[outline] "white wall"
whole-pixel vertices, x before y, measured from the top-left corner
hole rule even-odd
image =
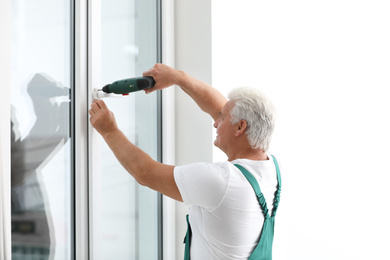
[[[390,76],[390,27],[390,2],[375,0],[288,1],[227,0],[212,2],[213,86],[226,93],[228,89],[242,85],[249,85],[263,89],[275,103],[279,114],[271,150],[282,163],[283,188],[277,217],[274,247],[274,259],[302,260],[323,259],[390,259],[388,247],[390,243],[390,211],[389,206],[390,190],[388,186],[390,182],[390,105],[389,98]],[[223,158],[215,151],[216,159]]]
[[[211,0],[200,0],[196,1],[175,1],[175,68],[183,70],[191,75],[208,83],[211,83]],[[198,108],[195,102],[185,94],[182,90],[177,87],[175,94],[175,117],[176,145],[175,149],[176,155],[176,165],[181,165],[193,162],[206,161],[212,162],[212,119]],[[181,203],[176,203],[176,259],[183,259],[184,251],[183,241],[186,231],[186,225],[185,216],[187,213],[187,206]]]

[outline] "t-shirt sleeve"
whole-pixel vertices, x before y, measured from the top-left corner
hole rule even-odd
[[[175,181],[182,197],[184,203],[188,205],[194,205],[203,207],[210,210],[218,206],[226,193],[229,179],[229,167],[227,163],[195,163],[182,166],[175,167],[174,174]]]

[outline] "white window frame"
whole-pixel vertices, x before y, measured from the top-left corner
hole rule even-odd
[[[173,87],[163,90],[162,95],[162,162],[166,164],[175,165],[175,89]],[[166,64],[172,67],[175,67],[175,32],[174,34],[175,15],[174,0],[162,0],[161,13],[162,57],[162,63]],[[176,202],[164,195],[162,204],[163,210],[162,214],[163,242],[163,260],[176,259]]]
[[[10,48],[11,20],[10,16],[11,4],[11,0],[2,0],[0,3],[0,31],[2,40],[0,42],[0,78],[2,82],[0,100],[0,231],[0,259],[9,260],[11,259],[11,213],[10,176]]]
[[[75,0],[74,29],[74,62],[75,76],[74,88],[76,100],[74,105],[75,133],[74,151],[75,177],[75,228],[75,259],[90,259],[90,253],[89,232],[90,228],[89,221],[89,187],[88,182],[89,178],[88,173],[89,168],[88,149],[88,120],[89,122],[88,111],[89,104],[88,97],[88,62],[87,58],[88,44],[88,14],[90,5],[88,0]]]

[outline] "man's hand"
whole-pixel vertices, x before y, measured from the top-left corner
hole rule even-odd
[[[156,83],[152,88],[149,88],[144,90],[146,94],[148,94],[156,90],[161,90],[168,87],[176,84],[180,84],[181,79],[183,76],[184,72],[175,69],[163,64],[156,64],[149,70],[144,72],[142,76],[148,76],[153,77]]]
[[[114,132],[118,129],[114,114],[109,110],[103,100],[94,100],[89,111],[90,116],[90,121],[92,125],[103,137],[108,134]]]

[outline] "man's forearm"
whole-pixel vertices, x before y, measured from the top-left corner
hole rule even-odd
[[[142,177],[143,171],[147,171],[148,161],[153,159],[148,155],[129,141],[122,131],[119,130],[103,135],[105,141],[113,152],[118,160],[122,165],[138,182],[142,184]]]
[[[181,196],[174,179],[174,166],[163,164],[154,160],[146,153],[130,142],[124,134],[118,128],[113,114],[102,100],[94,100],[89,111],[91,123],[102,136],[121,164],[136,180],[140,184],[148,187],[174,199],[182,202]]]
[[[103,136],[103,137],[118,160],[122,165],[135,179],[140,185],[146,186],[178,201],[182,201],[181,195],[175,183],[173,174],[174,166],[163,164],[154,160],[147,154],[129,141],[125,135],[119,130]]]
[[[211,86],[206,83],[196,79],[192,77],[183,71],[175,69],[163,64],[156,64],[149,70],[144,72],[142,76],[150,76],[154,78],[156,82],[155,87],[145,90],[146,93],[150,93],[156,90],[163,89],[168,87],[172,85],[177,85],[191,97],[203,111],[211,115],[214,120],[217,120],[220,112],[225,104],[226,104],[227,100],[222,94]]]
[[[220,92],[211,86],[204,82],[194,78],[182,71],[179,71],[180,75],[177,85],[179,85],[183,91],[187,93],[197,104],[203,111],[211,115],[214,120],[217,120],[219,116],[219,113],[222,109],[225,104],[226,104],[227,100]]]

